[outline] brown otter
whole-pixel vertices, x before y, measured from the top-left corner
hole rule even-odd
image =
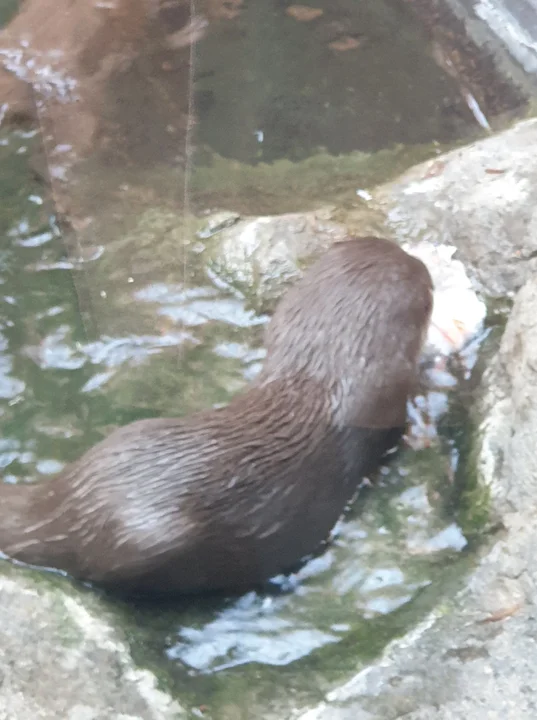
[[[120,428],[51,480],[31,485],[0,485],[0,549],[7,555],[30,564],[62,569],[76,577],[126,592],[159,593],[186,593],[252,586],[292,567],[324,541],[364,476],[371,472],[399,437],[405,423],[407,399],[415,381],[418,355],[428,326],[432,304],[432,281],[424,264],[387,240],[369,237],[334,244],[283,297],[266,332],[267,358],[256,382],[224,408],[207,410],[183,419],[142,420]]]

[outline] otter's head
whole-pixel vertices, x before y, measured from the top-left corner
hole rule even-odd
[[[422,261],[409,255],[396,244],[384,239],[366,237],[350,239],[334,245],[308,269],[303,277],[281,300],[268,327],[266,336],[267,356],[260,381],[267,382],[277,377],[299,382],[302,376],[316,380],[328,394],[334,419],[339,424],[366,427],[392,427],[404,424],[407,400],[415,381],[418,357],[427,332],[433,301],[431,276]]]

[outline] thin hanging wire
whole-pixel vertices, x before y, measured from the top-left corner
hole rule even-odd
[[[190,195],[191,181],[193,170],[193,162],[194,148],[193,137],[196,121],[194,113],[194,80],[196,57],[196,47],[197,43],[194,40],[189,46],[188,98],[187,107],[187,121],[185,139],[185,153],[183,203],[184,232],[188,233],[190,226]],[[185,292],[187,287],[187,254],[188,238],[184,236],[183,253],[183,285]],[[190,0],[190,23],[193,23],[196,17],[196,0]]]

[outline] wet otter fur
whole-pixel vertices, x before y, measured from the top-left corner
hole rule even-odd
[[[398,440],[406,422],[406,402],[415,385],[419,352],[426,334],[432,306],[432,281],[424,264],[387,240],[371,237],[350,239],[332,246],[282,298],[266,331],[267,356],[260,376],[225,408],[207,410],[182,419],[147,419],[119,428],[52,479],[43,482],[13,485],[0,483],[0,548],[7,556],[31,564],[61,569],[75,577],[126,593],[147,594],[179,594],[251,587],[293,567],[325,540],[364,476],[374,471],[385,452]]]

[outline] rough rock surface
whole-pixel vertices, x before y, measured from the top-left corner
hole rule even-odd
[[[36,581],[28,573],[11,571],[3,566],[0,585],[0,720],[56,720],[61,717],[70,720],[174,720],[184,717],[183,709],[164,692],[158,689],[155,676],[147,670],[139,670],[133,664],[128,648],[98,598],[89,593],[59,592],[41,578]]]
[[[414,167],[394,182],[380,188],[375,197],[387,213],[387,223],[399,240],[422,239],[454,245],[459,249],[459,257],[468,267],[487,294],[500,297],[515,292],[537,269],[537,156],[530,149],[537,145],[537,119],[518,124],[502,133]]]
[[[537,147],[537,119],[518,123],[504,132],[417,165],[392,182],[377,188],[367,206],[335,213],[331,207],[305,214],[300,213],[262,218],[247,218],[220,232],[221,242],[214,265],[217,274],[235,285],[244,285],[259,301],[272,300],[280,294],[285,283],[300,274],[300,265],[346,234],[344,225],[348,224],[354,234],[370,233],[372,225],[379,226],[378,217],[384,215],[384,227],[376,230],[403,242],[425,240],[457,247],[457,259],[462,260],[476,284],[485,294],[495,297],[512,296],[537,269],[537,155],[528,149]],[[342,222],[333,222],[334,214]]]
[[[285,285],[300,276],[301,265],[335,242],[345,238],[347,231],[344,226],[331,220],[332,208],[324,208],[310,213],[290,213],[284,215],[242,219],[232,226],[221,231],[217,257],[211,264],[212,269],[219,277],[235,286],[244,288],[246,293],[261,305],[273,303],[280,296]]]
[[[497,356],[487,372],[481,414],[485,417],[480,462],[481,479],[490,485],[494,512],[501,516],[505,529],[490,551],[485,554],[459,594],[443,607],[439,608],[412,633],[391,646],[380,661],[360,673],[345,685],[332,691],[320,706],[298,714],[300,720],[392,720],[403,716],[409,720],[486,720],[497,719],[528,720],[537,717],[537,679],[534,670],[537,659],[537,612],[534,602],[537,592],[537,530],[535,524],[537,509],[537,456],[534,449],[537,426],[537,280],[531,279],[518,294]]]

